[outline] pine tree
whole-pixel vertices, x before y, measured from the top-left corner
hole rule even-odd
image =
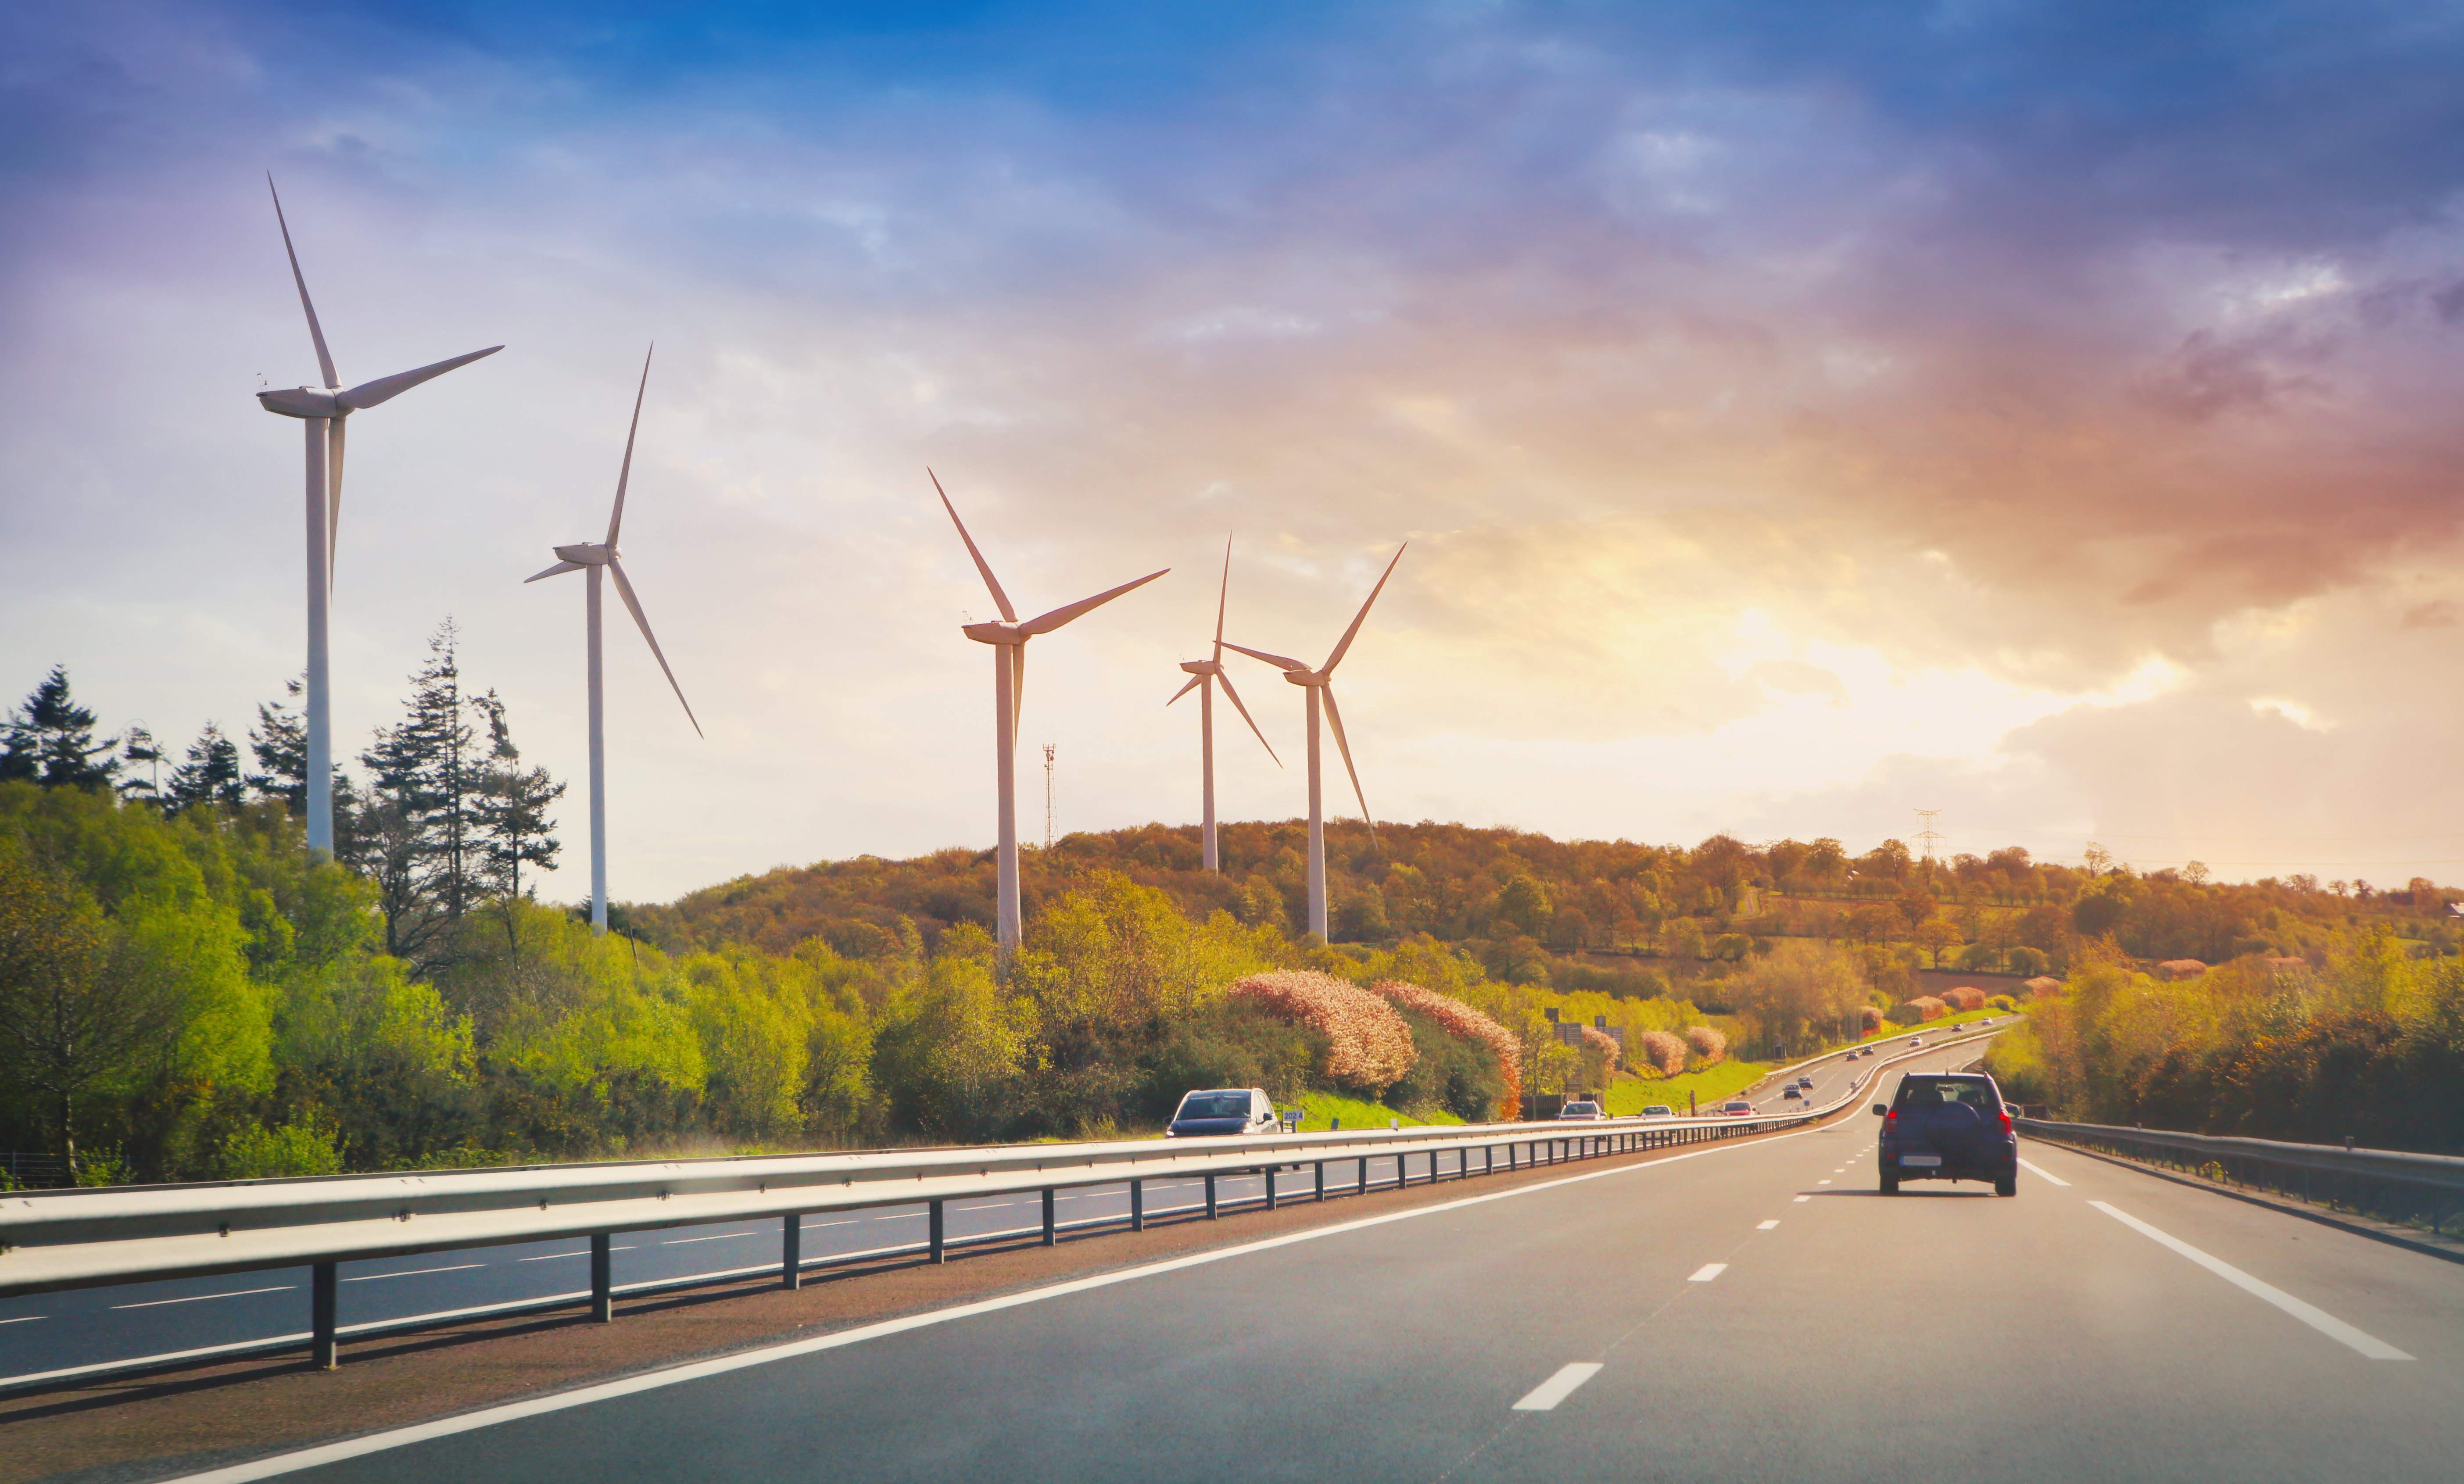
[[[546,817],[546,809],[564,794],[565,784],[554,781],[544,767],[519,768],[519,753],[511,737],[503,704],[493,689],[472,703],[488,727],[491,744],[480,791],[473,810],[483,872],[500,906],[510,950],[518,955],[517,903],[524,897],[520,868],[525,864],[553,871],[560,842],[552,833],[556,821]]]
[[[46,787],[101,788],[111,786],[121,766],[118,738],[94,739],[95,712],[75,704],[64,666],[56,664],[46,678],[6,723],[7,742],[0,750],[0,779],[17,778],[39,782]]]
[[[251,751],[261,772],[250,775],[245,781],[260,797],[280,798],[295,817],[305,813],[307,745],[305,720],[286,703],[259,703],[256,725],[248,732]],[[286,681],[286,692],[295,704],[304,688],[299,679]]]
[[[122,754],[126,763],[146,765],[147,772],[142,775],[133,774],[117,784],[122,797],[131,801],[160,806],[163,801],[160,774],[164,753],[150,731],[141,723],[130,727],[121,739]]]
[[[166,806],[177,811],[202,804],[218,804],[235,807],[244,800],[240,757],[236,744],[223,734],[217,723],[208,721],[196,742],[187,749],[185,761],[174,771],[165,793]]]
[[[387,925],[388,952],[426,965],[445,943],[473,900],[471,814],[475,775],[473,732],[459,687],[455,626],[449,618],[429,640],[429,660],[409,677],[412,687],[402,722],[376,731],[374,744],[360,759],[370,772],[370,784],[355,850],[363,868],[376,881]]]

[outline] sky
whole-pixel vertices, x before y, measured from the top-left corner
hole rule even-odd
[[[237,732],[304,663],[299,427],[253,399],[317,375],[265,185],[274,176],[344,384],[501,342],[505,351],[353,417],[333,618],[338,753],[392,718],[440,621],[460,626],[465,684],[501,693],[525,757],[570,780],[554,897],[586,893],[582,579],[521,580],[604,529],[643,355],[656,341],[622,541],[627,570],[707,735],[699,738],[611,601],[608,670],[611,892],[652,901],[776,865],[993,842],[991,656],[957,631],[993,610],[925,475],[935,470],[1023,615],[1168,567],[1172,574],[1031,644],[1020,828],[1042,838],[1045,742],[1060,832],[1198,818],[1198,720],[1177,663],[1206,656],[1229,538],[1229,639],[1316,662],[1408,541],[1335,686],[1374,814],[1656,842],[1836,836],[1860,851],[1937,815],[1945,853],[2014,845],[2075,862],[2092,840],[2145,870],[2202,860],[2220,877],[2464,881],[2459,482],[2464,448],[2464,10],[2452,3],[1427,4],[486,5],[102,2],[0,11],[0,691],[22,696],[57,662],[103,720],[184,743],[209,718]],[[1219,801],[1226,818],[1292,818],[1305,809],[1300,694],[1238,656],[1232,673],[1281,765],[1219,708]]]

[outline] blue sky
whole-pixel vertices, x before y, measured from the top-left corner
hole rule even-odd
[[[613,662],[616,892],[652,898],[781,862],[989,842],[988,686],[957,624],[986,604],[921,475],[935,466],[1023,604],[1053,604],[1168,563],[1177,575],[1040,645],[1025,731],[1058,743],[1064,828],[1195,818],[1195,718],[1160,708],[1211,622],[1211,555],[1235,535],[1233,637],[1286,653],[1329,644],[1397,541],[1415,543],[1346,670],[1347,708],[1376,812],[1640,839],[1904,834],[1932,806],[1956,846],[2075,855],[2090,837],[2143,863],[2464,880],[2447,766],[2464,302],[2464,12],[2450,5],[737,7],[132,5],[19,8],[0,19],[0,681],[25,689],[56,659],[113,722],[241,725],[299,664],[297,435],[249,396],[314,371],[262,186],[275,173],[346,382],[502,340],[509,350],[356,420],[337,593],[339,735],[363,738],[448,611],[532,753],[567,776],[580,768],[579,595],[518,580],[602,521],[642,345],[657,339],[627,559],[711,739],[697,742],[630,639]],[[1223,799],[1236,818],[1296,814],[1301,780],[1226,743]],[[1281,748],[1299,719],[1263,670],[1246,689]]]

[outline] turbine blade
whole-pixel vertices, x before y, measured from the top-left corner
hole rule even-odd
[[[458,367],[495,353],[504,347],[496,345],[416,369],[378,379],[359,385],[340,394],[336,404],[345,410],[358,410],[375,406],[412,387]]]
[[[328,422],[328,541],[326,549],[329,603],[332,596],[333,577],[338,560],[339,519],[341,498],[347,419],[339,415]]]
[[[1191,677],[1189,681],[1167,701],[1166,705],[1169,706],[1198,687],[1207,677],[1201,674]]]
[[[1302,662],[1245,647],[1226,641],[1223,646],[1269,664],[1288,672],[1307,672],[1308,666]]]
[[[289,234],[276,190],[269,171],[268,180],[291,267],[312,336],[325,389],[339,388],[339,378],[329,352]]]
[[[1323,667],[1323,672],[1331,672],[1344,656],[1386,581],[1408,545],[1408,540],[1398,550],[1362,607]]]
[[[974,562],[986,584],[1003,620],[1010,622],[1017,622],[1015,611],[985,559],[976,546],[938,482],[937,477],[928,467],[928,473],[953,520]]]
[[[566,572],[583,570],[584,564],[563,561],[560,562],[523,580],[525,584]]]
[[[617,543],[640,413],[647,387],[647,378],[655,345],[653,341],[646,357],[627,443],[605,543],[612,550]]]
[[[612,559],[606,564],[621,597],[670,682],[698,736],[704,735],[653,634],[636,596],[619,562]]]
[[[1007,646],[1012,656],[1012,747],[1014,751],[1023,711],[1025,666],[1024,662],[1025,644],[1021,644]]]
[[[1119,596],[1166,575],[1170,569],[1163,569],[1097,595],[1048,612],[1019,626],[1022,633],[1032,636],[1052,632],[1097,607]]]
[[[1348,747],[1348,743],[1331,689],[1329,686],[1323,693],[1326,717],[1361,805],[1364,821],[1375,839],[1374,818],[1370,815],[1353,759]]]
[[[1228,677],[1228,672],[1216,677],[1222,685],[1227,696],[1260,741],[1268,752],[1271,758],[1281,767],[1280,759],[1241,701]]]
[[[1214,658],[1220,661],[1226,604],[1228,600],[1228,572],[1232,542],[1232,535],[1227,533],[1226,550],[1221,583],[1219,594],[1219,612],[1215,639],[1217,649]]]

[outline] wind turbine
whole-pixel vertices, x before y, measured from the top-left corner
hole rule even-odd
[[[1166,574],[1167,568],[1023,622],[931,469],[927,470],[1001,615],[1001,621],[962,624],[963,635],[994,647],[998,818],[997,890],[998,943],[1004,961],[1021,942],[1019,866],[1015,818],[1015,753],[1019,709],[1023,698],[1025,644],[1032,637],[1052,632],[1108,601]]]
[[[1200,692],[1202,780],[1202,868],[1208,871],[1220,870],[1214,787],[1214,755],[1212,723],[1213,687],[1220,681],[1227,696],[1280,767],[1280,761],[1244,708],[1221,663],[1225,606],[1228,596],[1228,568],[1232,538],[1227,535],[1225,563],[1213,650],[1208,660],[1182,663],[1178,668],[1194,677],[1165,704],[1172,705],[1195,688]]]
[[[1287,683],[1304,687],[1306,693],[1309,818],[1308,877],[1309,929],[1323,941],[1328,937],[1329,922],[1320,773],[1320,702],[1361,804],[1363,817],[1374,840],[1374,822],[1365,801],[1331,687],[1332,672],[1343,658],[1384,584],[1408,545],[1408,540],[1398,551],[1325,664],[1314,670],[1298,661],[1226,643],[1224,646],[1280,667]]]
[[[333,547],[338,534],[347,415],[381,404],[420,383],[503,348],[498,345],[342,389],[315,312],[270,174],[269,187],[322,376],[322,386],[269,389],[255,394],[267,411],[305,421],[305,510],[309,649],[306,675],[306,830],[309,846],[330,852],[333,848],[331,713],[329,677],[329,614],[333,575]]]
[[[589,801],[591,846],[591,920],[594,931],[605,933],[607,926],[602,600],[602,572],[608,574],[699,736],[703,734],[655,639],[636,595],[622,567],[617,545],[635,439],[650,359],[647,354],[605,542],[555,546],[558,563],[525,579],[526,583],[576,570],[587,570],[586,615]]]

